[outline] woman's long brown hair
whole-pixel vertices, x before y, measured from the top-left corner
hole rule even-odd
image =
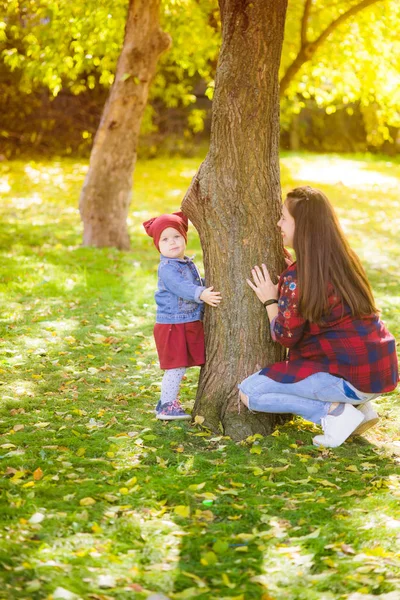
[[[364,270],[359,259],[347,242],[330,202],[322,192],[308,186],[293,189],[287,196],[285,203],[295,222],[295,228],[293,244],[296,253],[299,293],[299,309],[303,317],[312,322],[320,323],[324,315],[329,312],[328,299],[328,284],[332,283],[336,295],[349,306],[353,316],[366,316],[377,312],[371,288]]]

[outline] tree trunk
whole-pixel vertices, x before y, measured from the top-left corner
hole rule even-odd
[[[94,142],[90,160],[90,165],[80,197],[80,212],[84,227],[83,244],[101,247],[112,246],[122,249],[129,249],[130,243],[126,222],[131,198],[133,172],[136,160],[136,152],[141,121],[148,97],[149,87],[156,68],[159,55],[170,46],[170,37],[161,31],[159,24],[159,12],[160,0],[130,0],[129,5],[123,47],[118,61],[115,80],[108,98]]]
[[[281,198],[279,164],[279,91],[278,74],[284,30],[287,0],[220,0],[223,40],[218,63],[213,109],[210,148],[183,201],[182,208],[199,232],[203,250],[207,284],[222,292],[223,300],[219,308],[206,308],[205,321],[207,362],[201,372],[194,413],[205,417],[205,423],[215,431],[221,422],[226,434],[238,441],[254,433],[269,434],[279,417],[253,413],[242,407],[239,415],[237,385],[243,378],[264,366],[283,358],[282,348],[271,341],[266,311],[246,282],[255,264],[265,263],[275,278],[284,268],[282,240],[276,225],[281,213]]]

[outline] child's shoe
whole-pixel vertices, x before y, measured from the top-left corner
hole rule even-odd
[[[159,400],[154,410],[154,413],[157,414],[161,407],[161,400]]]
[[[374,409],[371,402],[367,402],[356,407],[358,411],[362,412],[364,419],[358,427],[354,430],[353,435],[360,435],[376,424],[379,420],[379,415]]]
[[[191,419],[191,415],[186,413],[182,408],[178,400],[174,400],[173,402],[166,403],[163,405],[160,404],[159,410],[157,411],[156,418],[160,420],[170,421],[171,420],[184,420]]]
[[[318,435],[313,438],[313,444],[317,446],[332,447],[339,447],[355,430],[364,420],[364,416],[363,413],[350,404],[345,403],[343,412],[337,416],[328,414],[326,417],[321,419],[321,425],[325,435]]]

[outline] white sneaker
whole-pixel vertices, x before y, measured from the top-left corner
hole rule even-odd
[[[353,435],[360,435],[376,424],[379,420],[379,415],[374,409],[371,402],[367,402],[357,406],[357,410],[363,413],[364,419],[358,427],[354,430]]]
[[[321,419],[321,425],[325,435],[318,435],[313,438],[313,444],[317,446],[332,447],[339,447],[354,431],[364,420],[364,414],[350,404],[345,403],[343,413],[337,416],[329,414],[324,418]]]

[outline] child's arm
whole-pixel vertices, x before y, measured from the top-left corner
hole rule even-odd
[[[166,264],[159,267],[159,277],[169,292],[170,292],[184,299],[185,300],[194,301],[201,304],[204,301],[200,297],[206,289],[206,287],[202,285],[197,285],[182,278],[175,268],[171,264]]]

